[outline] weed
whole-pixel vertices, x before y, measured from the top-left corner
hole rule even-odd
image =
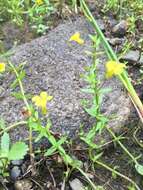
[[[17,25],[21,26],[25,23],[23,22],[29,22],[31,27],[31,28],[36,29],[37,33],[41,34],[45,33],[48,27],[47,26],[45,22],[45,17],[47,17],[52,13],[53,13],[55,9],[53,5],[51,4],[49,0],[44,0],[39,3],[38,1],[34,1],[30,2],[31,1],[11,0],[13,1],[5,0],[7,1],[2,1],[0,2],[0,6],[1,14],[0,12],[1,22],[2,22],[10,20],[16,23]]]
[[[25,73],[23,76],[24,70],[23,66],[24,68],[25,63],[21,64],[17,69],[11,62],[7,62],[7,68],[9,65],[9,69],[15,73],[16,77],[14,81],[11,86],[15,89],[15,88],[18,84],[20,88],[20,92],[18,92],[18,97],[16,91],[16,97],[22,99],[25,104],[26,108],[26,114],[27,118],[26,121],[22,121],[12,125],[5,129],[3,128],[0,134],[4,134],[1,138],[1,146],[0,157],[2,161],[1,161],[3,165],[2,170],[3,174],[7,167],[10,160],[14,159],[21,159],[27,153],[28,147],[24,142],[21,143],[17,142],[12,146],[10,150],[9,151],[9,138],[8,131],[16,127],[21,124],[26,124],[29,130],[29,146],[30,158],[32,168],[31,170],[34,175],[35,171],[35,153],[33,150],[33,142],[36,142],[43,139],[44,138],[48,139],[47,140],[51,145],[51,147],[46,150],[45,149],[44,157],[48,157],[54,154],[58,153],[67,167],[70,166],[72,171],[73,170],[77,170],[86,178],[89,183],[93,188],[94,189],[96,189],[96,187],[85,172],[82,169],[82,162],[76,159],[74,159],[68,154],[66,152],[63,146],[65,142],[67,144],[66,136],[65,138],[64,136],[57,140],[54,135],[50,129],[52,125],[49,116],[46,123],[46,125],[43,125],[43,118],[40,116],[39,118],[39,111],[35,110],[33,105],[28,100],[23,87],[22,81],[25,75]],[[47,101],[50,101],[52,98],[52,96],[48,96],[47,92],[42,92],[41,91],[40,96],[36,95],[32,99],[36,106],[41,108],[42,114],[47,114]],[[37,136],[35,137],[35,141],[34,140],[32,132],[36,132]],[[8,151],[5,153],[4,149]],[[18,155],[16,158],[15,154]],[[8,147],[4,147],[4,146],[8,146]],[[11,155],[12,153],[13,157]]]
[[[4,132],[1,138],[0,149],[0,175],[5,176],[10,175],[7,172],[8,165],[10,164],[10,161],[14,160],[18,160],[23,159],[25,155],[26,155],[28,150],[28,146],[23,142],[16,142],[15,144],[11,144],[10,142],[10,138],[8,133],[6,132]],[[3,120],[1,118],[0,129],[4,131],[5,129],[5,125]]]
[[[109,60],[116,61],[118,64],[119,62],[119,61],[115,53],[112,49],[104,35],[100,29],[97,23],[87,6],[84,1],[85,0],[81,0],[82,9],[84,13],[88,20],[93,26],[103,44],[104,49],[107,55]],[[123,72],[117,75],[117,76],[127,90],[134,105],[135,105],[135,109],[136,108],[140,118],[142,121],[143,123],[143,105],[136,92],[132,84],[131,83],[129,76],[128,78],[128,73],[124,70]]]
[[[95,143],[95,141],[96,137],[100,135],[102,132],[102,130],[106,128],[112,135],[113,139],[114,138],[115,142],[117,141],[123,149],[131,158],[134,162],[136,167],[138,164],[137,160],[132,156],[132,155],[124,146],[120,141],[114,134],[107,126],[108,121],[109,119],[100,112],[101,108],[102,98],[104,94],[111,90],[111,89],[100,88],[102,87],[101,82],[101,78],[99,81],[97,65],[98,63],[97,55],[101,54],[97,51],[99,47],[101,41],[99,40],[101,39],[96,36],[90,36],[93,43],[93,53],[90,53],[93,59],[93,62],[86,72],[87,72],[84,77],[86,81],[88,84],[88,88],[81,90],[84,92],[92,95],[92,99],[90,103],[85,100],[82,102],[84,102],[83,106],[86,112],[93,118],[95,118],[95,123],[88,132],[89,133],[85,133],[82,128],[82,130],[80,134],[80,139],[85,142],[88,147],[89,158],[92,162],[97,164],[112,172],[112,176],[119,176],[125,179],[132,184],[138,189],[139,189],[138,185],[131,179],[117,171],[115,168],[112,168],[98,160],[102,157],[103,153],[102,147],[103,143],[99,144]],[[93,105],[89,108],[87,108],[88,103],[89,104]],[[102,78],[102,83],[106,79]],[[140,167],[142,167],[141,164]]]

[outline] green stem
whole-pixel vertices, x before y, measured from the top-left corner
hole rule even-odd
[[[86,4],[84,0],[80,0],[81,6],[84,13],[87,18],[91,24],[92,24],[103,43],[103,45],[108,57],[109,57],[109,59],[119,62],[117,57],[113,50],[109,44],[101,30],[92,14]],[[142,117],[143,117],[143,105],[136,92],[128,76],[126,71],[125,71],[120,75],[118,76],[121,81],[129,93],[134,103],[137,107],[139,111],[140,112]],[[143,123],[143,118],[142,121]]]
[[[96,163],[101,166],[110,171],[113,173],[114,173],[124,179],[128,181],[134,185],[135,186],[137,190],[141,190],[139,187],[133,180],[126,176],[122,174],[114,169],[113,169],[105,164],[101,162],[96,160],[95,163]]]
[[[106,126],[106,128],[111,135],[118,143],[121,147],[128,155],[133,161],[135,164],[138,164],[137,160],[135,158],[128,150],[118,139],[111,129],[110,128]]]
[[[79,170],[79,171],[87,180],[93,188],[94,190],[98,189],[97,188],[95,185],[90,179],[87,175],[81,168],[77,167],[76,169]]]
[[[10,62],[8,62],[8,63],[13,70],[16,76],[19,83],[20,88],[23,98],[23,100],[28,110],[30,111],[30,107],[27,101],[24,90],[22,83],[19,77],[19,75],[13,64]]]
[[[8,131],[20,125],[23,125],[28,123],[25,121],[21,121],[16,123],[15,123],[11,125],[8,127],[7,127],[0,132],[0,135],[4,134],[3,133]]]
[[[105,37],[98,25],[96,21],[91,13],[84,0],[80,0],[81,2],[82,7],[83,5],[83,9],[82,9],[86,16],[87,15],[89,19],[90,17],[90,21],[93,25],[101,39],[104,43],[104,45],[109,52],[112,59],[118,61],[118,59],[116,55],[113,51],[111,47]]]
[[[26,106],[28,111],[30,111],[31,110],[28,102],[26,98],[23,86],[18,73],[14,65],[10,62],[8,62],[8,63],[13,70],[16,76],[19,83],[20,88],[23,98],[23,100]],[[32,128],[33,127],[29,126],[29,147],[30,153],[31,163],[34,169],[34,159],[33,156],[34,158],[33,153],[32,138]]]

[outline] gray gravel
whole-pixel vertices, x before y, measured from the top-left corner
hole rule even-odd
[[[39,91],[46,91],[55,98],[48,105],[49,112],[52,122],[54,131],[71,136],[75,136],[79,130],[80,124],[84,124],[86,128],[90,127],[94,121],[83,109],[81,105],[81,100],[87,96],[81,92],[81,88],[85,87],[85,83],[80,76],[84,72],[84,68],[86,65],[91,63],[91,59],[85,54],[85,51],[90,49],[89,47],[91,44],[88,34],[92,33],[92,29],[86,21],[82,18],[79,18],[75,21],[67,21],[54,29],[47,35],[20,46],[14,49],[14,55],[10,58],[15,65],[25,61],[27,62],[25,68],[27,75],[24,81],[24,85],[26,93],[36,94],[41,92]],[[104,86],[112,88],[112,92],[107,94],[104,98],[103,105],[103,111],[106,115],[115,116],[109,124],[116,132],[120,131],[122,127],[126,124],[131,113],[132,106],[128,97],[124,91],[121,84],[117,79],[114,78],[107,81]],[[9,124],[23,119],[21,112],[21,110],[24,104],[10,95],[12,91],[9,87],[14,77],[13,74],[6,74],[2,83],[1,88],[0,109],[1,115],[6,121]],[[11,132],[12,141],[15,141],[19,139],[23,140],[28,134],[26,128],[19,127]],[[68,43],[68,38],[77,31],[80,32],[86,43],[82,46],[75,43]],[[101,63],[99,68],[102,77],[104,73],[104,68],[105,58],[103,57],[100,61]]]

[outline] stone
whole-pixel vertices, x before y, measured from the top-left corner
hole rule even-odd
[[[69,182],[70,186],[72,190],[84,190],[85,189],[84,186],[79,179],[75,178],[75,179]]]
[[[131,50],[125,54],[121,59],[122,61],[126,61],[130,63],[137,63],[139,61],[140,57],[140,52],[137,50]]]
[[[142,53],[139,60],[139,63],[142,67],[143,63],[143,53]]]
[[[111,38],[107,39],[109,43],[113,46],[120,45],[124,42],[124,39],[118,38]]]
[[[10,174],[11,179],[15,181],[21,174],[21,170],[20,169],[18,166],[15,166],[11,169]]]
[[[31,190],[33,185],[33,183],[28,179],[25,179],[21,180],[17,180],[14,185],[15,190]]]
[[[127,21],[123,20],[121,21],[116,25],[112,28],[112,32],[115,37],[124,37],[126,33],[128,28],[128,24]]]
[[[81,92],[81,88],[85,88],[86,82],[80,76],[85,73],[85,66],[91,64],[91,58],[84,52],[91,49],[91,42],[89,37],[94,31],[84,18],[78,18],[74,21],[67,21],[64,23],[59,25],[45,36],[41,37],[23,45],[21,45],[13,49],[13,54],[10,58],[14,65],[18,65],[23,62],[26,62],[25,69],[27,76],[23,79],[23,84],[26,93],[33,95],[38,94],[42,91],[47,91],[49,95],[53,95],[53,100],[47,104],[49,115],[52,122],[52,130],[58,133],[66,134],[70,137],[77,137],[81,123],[88,129],[91,127],[95,120],[88,115],[81,106],[81,100],[89,97],[86,93]],[[110,116],[114,115],[114,119],[110,120],[108,125],[117,132],[120,132],[129,120],[132,108],[132,104],[127,94],[123,89],[122,85],[117,78],[113,78],[104,82],[104,87],[111,87],[112,91],[107,94],[103,97],[102,110],[105,115]],[[0,111],[1,115],[8,125],[24,119],[22,112],[24,106],[25,106],[23,102],[11,96],[12,89],[10,89],[10,86],[15,77],[12,73],[5,73],[2,86],[5,90],[3,94],[3,99],[0,99]],[[22,140],[28,138],[28,131],[26,126],[20,126],[10,131],[12,141]],[[85,44],[82,46],[76,43],[69,43],[68,40],[77,30],[81,33],[81,37],[85,40]],[[100,60],[99,69],[100,76],[103,77],[105,73],[105,68],[104,63],[107,61],[103,55]]]
[[[24,160],[14,160],[10,162],[15,166],[19,166],[22,165],[23,161]]]

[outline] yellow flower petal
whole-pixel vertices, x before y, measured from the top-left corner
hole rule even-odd
[[[41,105],[41,98],[39,96],[35,96],[32,98],[32,102],[34,102],[37,107],[40,107]]]
[[[53,99],[53,96],[50,96],[46,93],[48,92],[42,92],[41,91],[40,96],[43,100],[49,101]]]
[[[126,66],[124,65],[126,64],[118,63],[115,61],[108,61],[106,64],[106,78],[109,78],[113,76],[114,75],[120,75],[123,71]]]
[[[43,0],[36,0],[35,4],[36,3],[38,5],[42,5],[43,4]]]
[[[47,103],[47,101],[50,101],[53,97],[48,95],[47,92],[43,92],[45,91],[41,92],[39,96],[34,96],[32,99],[33,103],[34,102],[36,106],[41,108],[43,114],[46,114],[47,112],[47,107],[46,109]]]
[[[5,63],[0,63],[0,72],[4,72],[5,70]]]
[[[47,99],[48,94],[46,93],[48,92],[44,92],[44,91],[40,93],[40,97],[43,99]]]
[[[125,65],[121,63],[118,63],[116,67],[115,66],[114,74],[117,75],[121,74],[122,73],[124,68],[125,68]]]
[[[81,45],[84,44],[84,40],[80,37],[80,33],[78,32],[77,32],[71,36],[69,40],[70,41],[74,41]]]

